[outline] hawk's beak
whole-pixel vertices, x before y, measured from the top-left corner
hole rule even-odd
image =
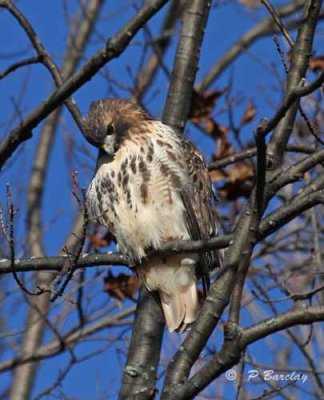
[[[101,149],[105,151],[107,154],[112,156],[113,155],[115,151],[114,146],[114,139],[113,135],[111,135],[106,137],[105,142],[101,147]]]

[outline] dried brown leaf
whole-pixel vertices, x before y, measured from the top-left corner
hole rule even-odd
[[[135,275],[129,275],[121,273],[116,276],[114,276],[110,270],[107,276],[104,281],[104,291],[108,293],[111,298],[115,298],[119,301],[123,301],[126,299],[135,299],[135,294],[139,286],[139,278]]]
[[[261,4],[259,0],[239,0],[240,3],[245,6],[251,9],[255,9],[260,7],[260,3]]]
[[[216,151],[214,157],[213,155],[213,160],[217,160],[217,159],[226,157],[234,153],[234,149],[230,143],[228,137],[228,132],[229,132],[228,128],[223,125],[219,124],[211,118],[206,121],[205,128],[206,132],[213,138],[216,139]]]
[[[224,169],[217,169],[219,170],[214,170],[210,171],[210,178],[212,182],[219,182],[224,180],[227,176],[227,175]]]
[[[313,71],[323,71],[324,69],[324,55],[321,55],[317,57],[312,57],[309,62],[309,68]]]
[[[247,179],[255,177],[254,176],[254,171],[252,167],[249,163],[243,162],[239,162],[235,164],[235,166],[230,169],[229,176],[229,180],[233,183],[235,183],[239,181],[243,181]]]
[[[228,169],[227,181],[219,191],[221,197],[227,200],[235,200],[239,197],[243,196],[248,197],[251,191],[253,184],[254,176],[254,172],[253,168],[250,164],[243,162],[238,162],[235,166]]]
[[[256,108],[254,104],[255,103],[249,102],[244,113],[241,121],[241,125],[245,125],[252,121],[254,119],[256,112]]]
[[[199,93],[196,91],[193,92],[192,102],[191,106],[191,110],[189,116],[193,123],[200,123],[204,119],[209,118],[215,106],[218,99],[225,91],[225,89],[219,89],[221,90],[216,90],[209,92],[203,93]]]
[[[95,251],[99,251],[100,248],[108,247],[114,240],[114,236],[108,230],[106,234],[102,236],[102,233],[97,230],[94,233],[89,236],[89,239],[92,247]]]

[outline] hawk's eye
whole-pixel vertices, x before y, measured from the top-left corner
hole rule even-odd
[[[107,136],[108,135],[112,135],[114,132],[114,126],[112,124],[108,124],[106,131]]]

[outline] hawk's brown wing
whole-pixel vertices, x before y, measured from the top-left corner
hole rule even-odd
[[[181,191],[182,200],[185,206],[185,214],[187,227],[192,240],[206,240],[218,234],[218,222],[216,214],[212,207],[212,204],[215,197],[213,191],[207,167],[203,157],[199,150],[189,141],[184,137],[182,137],[182,149],[184,158],[190,179],[189,184],[184,186]],[[221,266],[223,251],[214,250],[200,254],[200,258],[201,274],[204,288],[206,291],[210,284],[209,271],[214,268]]]

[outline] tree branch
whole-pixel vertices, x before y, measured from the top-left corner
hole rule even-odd
[[[243,330],[240,340],[241,345],[246,346],[269,335],[291,327],[296,325],[305,324],[312,324],[312,323],[324,320],[324,306],[310,306],[308,307],[302,307],[280,314],[274,318],[270,318]]]
[[[0,80],[6,77],[6,76],[20,68],[25,66],[34,64],[42,62],[40,56],[34,56],[18,62],[11,65],[0,73]]]
[[[159,362],[164,328],[164,319],[159,298],[148,292],[146,288],[142,285],[140,291],[132,332],[132,336],[125,367],[124,366],[122,385],[119,395],[120,400],[132,399],[137,400],[146,400],[155,398],[156,391],[155,387],[157,366]]]
[[[324,72],[321,72],[317,78],[308,86],[303,86],[303,80],[295,84],[287,94],[282,105],[278,109],[275,115],[269,121],[265,121],[262,125],[259,130],[259,134],[264,136],[271,132],[290,111],[292,107],[301,97],[306,96],[322,86],[324,81]]]
[[[279,174],[279,176],[273,181],[269,183],[268,191],[271,191],[272,195],[273,195],[280,189],[286,185],[294,182],[303,178],[304,174],[312,168],[318,164],[324,162],[324,149],[312,153],[314,154],[306,157],[297,163],[292,165],[286,170]]]
[[[212,84],[229,65],[243,52],[259,39],[277,32],[276,25],[272,17],[267,17],[246,33],[240,38],[238,42],[233,45],[222,58],[218,63],[216,63],[203,80],[198,84],[197,89],[199,91],[203,91],[209,88]],[[305,0],[297,0],[297,1],[278,7],[277,12],[280,17],[285,17],[292,14],[304,6]],[[299,21],[293,25],[295,26],[299,26]]]
[[[208,168],[210,171],[219,169],[243,160],[256,156],[256,151],[257,153],[256,147],[250,147],[250,148],[240,151],[232,155],[222,158],[216,160],[208,164]],[[292,152],[308,154],[312,154],[318,150],[315,146],[311,146],[294,144],[287,144],[286,148],[287,152]]]
[[[221,350],[213,357],[211,361],[202,367],[194,376],[181,386],[174,391],[172,399],[177,400],[182,400],[194,398],[199,392],[215,379],[228,369],[238,363],[244,350],[251,344],[269,335],[283,330],[296,325],[307,324],[311,324],[315,322],[324,321],[324,306],[313,306],[311,307],[305,307],[283,313],[274,318],[270,318],[242,331],[233,327],[232,330],[225,340]]]
[[[285,90],[285,102],[290,103],[290,107],[286,111],[276,126],[269,144],[267,152],[267,160],[273,170],[281,164],[285,148],[293,128],[296,115],[299,105],[299,97],[296,98],[294,94],[295,89],[302,90],[301,86],[307,70],[310,57],[312,53],[312,45],[316,26],[321,6],[321,0],[312,0],[307,2],[304,11],[303,21],[298,32],[296,42],[292,50],[291,68],[288,73],[286,89]],[[286,108],[282,107],[282,112]]]
[[[57,87],[63,84],[63,80],[60,72],[58,67],[52,58],[49,54],[45,49],[41,41],[37,35],[35,31],[27,19],[14,5],[11,0],[7,0],[4,2],[0,2],[0,7],[8,8],[8,10],[17,21],[25,32],[29,39],[36,52],[41,64],[45,66],[51,75]],[[65,103],[73,118],[77,125],[82,132],[83,129],[83,120],[80,112],[78,108],[72,99],[66,99]]]
[[[305,196],[303,193],[295,197],[295,199],[290,203],[283,206],[269,214],[266,218],[263,219],[260,225],[260,236],[259,240],[263,240],[265,236],[264,232],[266,232],[266,236],[267,236],[276,231],[296,217],[301,214],[305,211],[314,206],[320,204],[324,204],[324,189],[316,191]]]
[[[135,98],[139,103],[143,97],[150,86],[157,72],[160,65],[160,61],[168,48],[172,38],[170,31],[175,28],[176,23],[182,15],[183,10],[185,1],[183,0],[173,0],[170,5],[169,9],[162,26],[159,36],[162,37],[152,48],[153,49],[153,53],[145,65],[141,69],[138,74],[136,78],[135,87]]]
[[[168,99],[164,111],[162,121],[177,129],[182,131],[185,125],[190,109],[194,82],[198,68],[198,64],[200,57],[200,51],[204,35],[205,27],[207,23],[211,1],[209,0],[194,0],[184,9],[183,22],[179,42],[176,51],[176,55],[171,78],[171,82],[168,94]]]
[[[35,109],[12,130],[7,138],[0,143],[0,171],[3,166],[23,141],[28,140],[32,135],[32,131],[36,126],[69,97],[89,80],[109,61],[117,57],[124,51],[131,40],[146,22],[161,9],[169,0],[152,0],[143,7],[116,35],[109,39],[104,47],[100,50],[77,72],[68,79],[57,89],[40,105]]]
[[[323,193],[321,190],[324,185],[324,178],[322,175],[318,180],[309,185],[291,202],[275,210],[260,222],[258,241],[263,240],[276,230],[289,222],[299,214],[317,204],[321,203],[323,199]],[[192,241],[185,241],[181,240],[171,241],[162,246],[161,250],[148,253],[147,257],[152,257],[158,255],[165,256],[173,253],[177,254],[181,253],[186,254],[204,252],[211,250],[223,248],[233,245],[235,235],[227,235],[220,237],[215,237],[208,240]],[[37,257],[26,259],[15,259],[15,272],[62,271],[67,261],[67,256],[62,256],[44,257]],[[105,265],[109,266],[116,265],[128,265],[127,258],[118,253],[105,254],[101,253],[85,254],[76,262],[75,269]],[[12,274],[11,261],[5,258],[0,260],[0,274]]]
[[[151,257],[155,255],[159,255],[163,256],[173,253],[179,253],[206,252],[206,251],[218,248],[226,248],[231,241],[232,237],[230,234],[226,236],[212,238],[207,241],[185,241],[181,240],[171,241],[162,246],[162,247],[158,252],[154,251],[148,253],[147,258]],[[60,255],[62,256],[42,257],[36,257],[28,259],[15,259],[15,268],[16,272],[61,271],[64,267],[67,261],[67,256]],[[97,253],[93,254],[84,254],[78,261],[75,266],[75,269],[103,265],[128,265],[128,261],[127,258],[118,253],[105,254],[103,253]],[[10,260],[6,259],[0,259],[0,275],[12,273]]]
[[[135,310],[135,306],[133,306],[123,310],[116,314],[107,316],[99,321],[77,329],[74,327],[65,334],[61,336],[61,340],[56,339],[46,344],[39,347],[32,353],[21,355],[15,358],[4,361],[0,363],[0,372],[4,372],[12,369],[27,363],[34,363],[50,357],[54,355],[57,355],[65,351],[67,346],[72,347],[78,343],[83,339],[108,327],[113,327],[126,324],[130,324],[129,320],[124,321],[124,318],[133,314]],[[65,346],[61,346],[63,341],[67,345]]]

